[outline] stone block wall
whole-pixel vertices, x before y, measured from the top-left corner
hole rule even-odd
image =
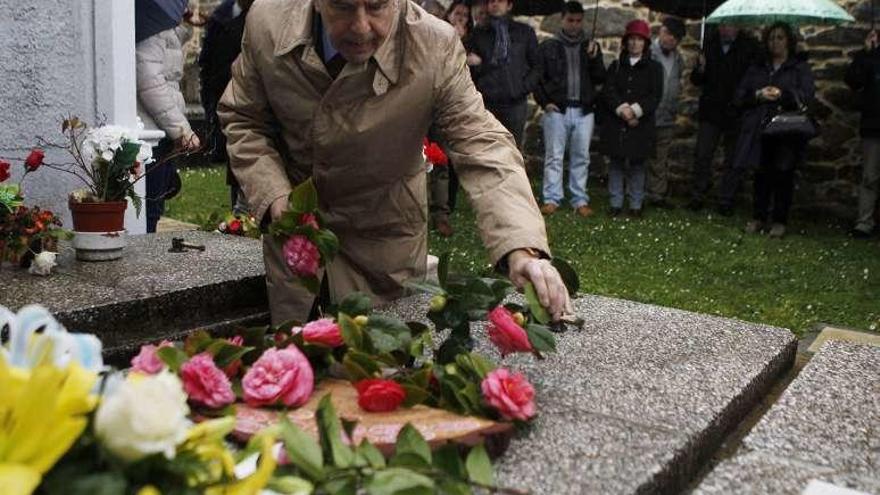
[[[826,214],[847,220],[854,216],[861,165],[860,142],[858,136],[858,104],[856,96],[843,84],[843,76],[852,52],[860,48],[870,27],[871,0],[835,0],[856,18],[857,23],[838,27],[806,26],[801,28],[802,48],[809,51],[810,62],[817,79],[822,135],[810,144],[807,164],[801,171],[797,186],[795,208],[805,212]],[[687,68],[684,79],[682,109],[672,155],[678,159],[673,164],[671,189],[674,195],[687,196],[697,128],[696,115],[699,92],[687,79],[699,51],[700,25],[699,21],[688,21],[688,34],[681,45]],[[619,52],[621,35],[627,22],[637,18],[647,19],[656,31],[664,15],[649,10],[632,0],[599,0],[596,38],[600,41],[608,64]],[[531,172],[540,176],[543,158],[543,145],[539,120],[541,111],[533,107],[527,128],[524,152]],[[198,71],[195,62],[201,43],[201,31],[197,29],[188,47],[187,81],[184,87],[189,103],[198,103]],[[520,18],[534,27],[540,40],[551,36],[559,29],[560,15]],[[602,157],[594,155],[591,175],[602,178],[605,174],[605,165]],[[221,0],[195,0],[194,4],[207,16]],[[585,24],[589,33],[597,3],[582,0],[586,11]],[[745,186],[742,193],[748,197],[752,188]],[[717,158],[719,169],[721,157],[719,152]]]

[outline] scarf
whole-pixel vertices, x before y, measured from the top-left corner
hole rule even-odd
[[[494,65],[500,65],[508,63],[510,39],[509,28],[509,23],[507,17],[491,17],[490,23],[495,34],[495,42],[493,52],[490,63]]]

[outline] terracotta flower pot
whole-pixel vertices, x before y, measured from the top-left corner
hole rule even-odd
[[[69,208],[72,214],[73,224],[73,230],[79,232],[118,232],[124,230],[124,217],[127,206],[127,201],[122,201],[95,203],[84,203],[69,201]]]

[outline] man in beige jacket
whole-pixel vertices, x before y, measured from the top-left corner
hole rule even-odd
[[[544,224],[526,176],[523,161],[511,136],[485,109],[466,67],[464,50],[453,28],[407,0],[258,0],[248,14],[241,54],[233,67],[233,77],[217,109],[227,137],[231,166],[257,219],[272,220],[283,214],[291,187],[312,175],[318,190],[319,205],[328,227],[340,238],[340,253],[327,268],[330,298],[335,301],[353,291],[367,292],[378,304],[404,295],[403,282],[425,277],[427,251],[427,205],[422,141],[431,123],[436,127],[476,211],[479,230],[493,262],[519,286],[532,280],[542,302],[557,319],[571,306],[560,276],[547,259],[550,255]],[[296,284],[281,258],[281,242],[266,235],[263,240],[272,322],[306,318],[314,298]]]

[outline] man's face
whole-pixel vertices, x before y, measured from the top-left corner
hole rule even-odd
[[[736,26],[726,25],[723,24],[719,26],[719,36],[723,44],[724,43],[731,43],[735,41],[737,37],[738,33],[738,29]]]
[[[562,30],[567,36],[574,37],[578,36],[583,30],[583,25],[584,13],[567,13],[562,16]]]
[[[488,0],[486,4],[487,6],[487,10],[489,15],[495,17],[502,17],[508,14],[512,8],[512,0]]]
[[[362,63],[370,59],[389,34],[397,7],[397,0],[317,0],[316,7],[322,17],[323,27],[328,34],[333,45],[347,61],[355,63]]]
[[[670,51],[675,50],[679,43],[679,41],[665,26],[661,26],[659,32],[658,37],[660,45],[663,50]]]

